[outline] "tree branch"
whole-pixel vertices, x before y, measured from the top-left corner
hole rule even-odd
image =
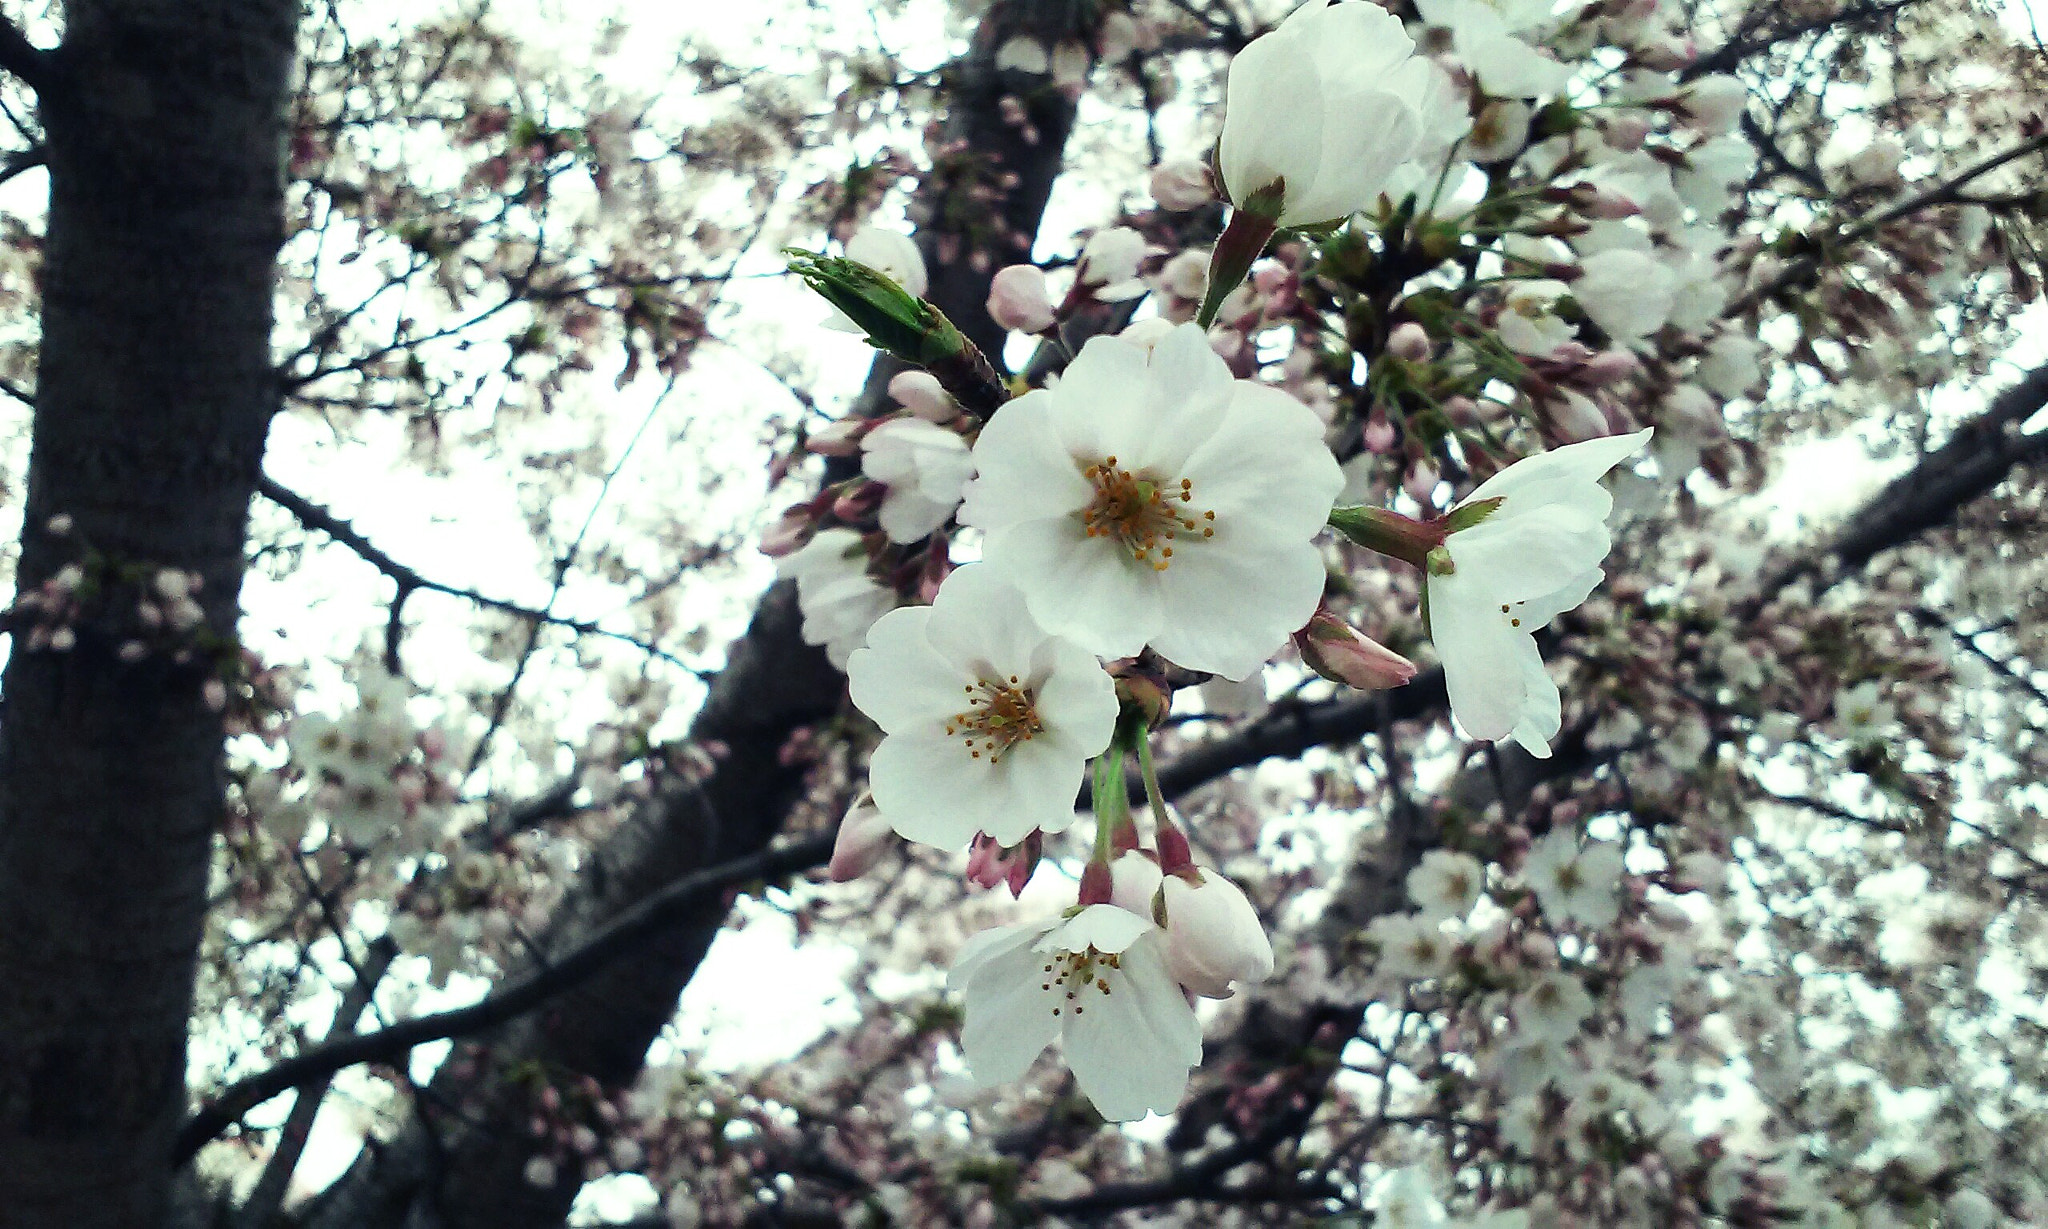
[[[722,864],[682,878],[627,909],[559,959],[467,1007],[416,1017],[378,1030],[325,1043],[234,1084],[203,1106],[185,1125],[178,1138],[173,1163],[183,1165],[205,1144],[266,1100],[358,1064],[394,1062],[423,1044],[476,1034],[513,1019],[577,985],[728,888],[754,880],[774,880],[821,865],[829,858],[836,834],[824,833]]]
[[[431,579],[382,550],[346,521],[265,475],[259,480],[258,493],[292,514],[304,527],[317,530],[346,547],[397,584],[400,598],[394,604],[394,611],[410,591],[426,590],[449,595],[538,624],[558,626],[583,634],[618,641],[697,675],[700,671],[659,646],[626,633],[609,630],[589,620],[570,618]]]

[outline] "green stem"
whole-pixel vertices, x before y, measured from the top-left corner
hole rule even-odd
[[[1130,808],[1124,770],[1125,748],[1118,741],[1096,759],[1092,792],[1096,824],[1093,860],[1106,865],[1115,859],[1115,840],[1118,830],[1135,825]]]

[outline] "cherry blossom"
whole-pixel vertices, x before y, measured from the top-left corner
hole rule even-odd
[[[1559,692],[1545,671],[1533,635],[1558,615],[1581,604],[1603,577],[1600,566],[1611,545],[1605,519],[1613,501],[1598,481],[1609,469],[1642,448],[1652,436],[1647,430],[1568,445],[1513,464],[1487,481],[1453,509],[1449,522],[1456,528],[1430,558],[1425,592],[1432,638],[1442,656],[1453,713],[1469,736],[1494,742],[1512,737],[1533,755],[1545,757],[1561,722]]]
[[[1240,680],[1255,671],[1316,610],[1326,575],[1314,538],[1344,481],[1313,412],[1277,389],[1233,378],[1199,327],[1183,324],[1166,335],[1149,353],[1117,338],[1091,340],[1056,387],[1028,394],[1005,407],[985,427],[973,451],[977,472],[959,517],[985,533],[987,564],[1020,589],[1040,624],[1104,657],[1129,657],[1149,645],[1175,664]]]
[[[973,473],[969,447],[956,432],[917,417],[904,417],[888,420],[867,433],[861,440],[863,473],[888,487],[879,510],[879,525],[892,541],[907,543],[919,541],[943,526],[959,503],[964,486]]]
[[[1069,824],[1087,760],[1107,747],[1118,710],[1114,686],[1095,658],[1077,644],[1042,631],[1030,618],[1017,594],[986,565],[968,565],[948,576],[931,606],[895,610],[878,621],[847,665],[853,700],[887,735],[869,761],[874,804],[906,839],[963,850],[982,830],[1008,847],[1037,829],[1059,832]]]
[[[802,635],[806,643],[823,646],[831,663],[844,670],[851,653],[858,647],[875,621],[896,604],[894,595],[868,575],[869,556],[858,532],[837,527],[821,531],[799,550],[778,560],[778,574],[795,580],[803,622]]]
[[[965,998],[966,1019],[960,1043],[977,1080],[987,1085],[1018,1080],[1044,1048],[1057,1039],[1082,1091],[1106,1120],[1127,1121],[1177,1109],[1190,1069],[1201,1060],[1201,1028],[1185,996],[1168,971],[1164,931],[1144,916],[1104,903],[1083,909],[1069,919],[1004,927],[979,933],[959,952],[947,984]]]
[[[1414,146],[1422,128],[1416,101],[1430,81],[1428,62],[1413,57],[1414,45],[1392,15],[1378,5],[1307,0],[1276,29],[1247,45],[1231,63],[1218,157],[1226,194],[1238,208],[1264,211],[1280,226],[1298,226],[1335,220],[1367,207]]]

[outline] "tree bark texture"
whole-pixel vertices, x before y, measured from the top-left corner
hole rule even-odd
[[[277,392],[270,352],[274,258],[281,238],[282,116],[299,8],[288,0],[76,0],[40,98],[51,179],[40,368],[20,580],[27,593],[70,563],[86,562],[91,577],[70,651],[37,650],[18,632],[6,670],[0,738],[0,1221],[19,1229],[135,1229],[160,1223],[170,1184],[170,1141],[186,1108],[186,1042],[196,954],[204,924],[211,840],[222,811],[222,722],[202,694],[209,670],[232,653],[248,506]],[[132,619],[150,575],[164,566],[198,574],[210,645],[180,664],[167,649],[131,663],[118,656],[120,618]],[[44,528],[60,513],[76,525],[67,537]]]

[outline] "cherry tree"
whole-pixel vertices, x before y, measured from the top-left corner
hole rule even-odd
[[[19,515],[0,739],[0,1202],[21,1225],[447,1226],[855,1224],[2018,1225],[2042,1219],[2044,929],[2042,495],[2048,370],[2030,337],[2040,279],[2043,61],[2025,14],[1984,1],[932,0],[605,15],[534,5],[78,0],[3,9],[0,183],[7,508]],[[753,1021],[808,1012],[773,1054],[721,1058],[699,1023],[723,1007]],[[763,933],[773,954],[751,979],[714,976],[706,956]]]

